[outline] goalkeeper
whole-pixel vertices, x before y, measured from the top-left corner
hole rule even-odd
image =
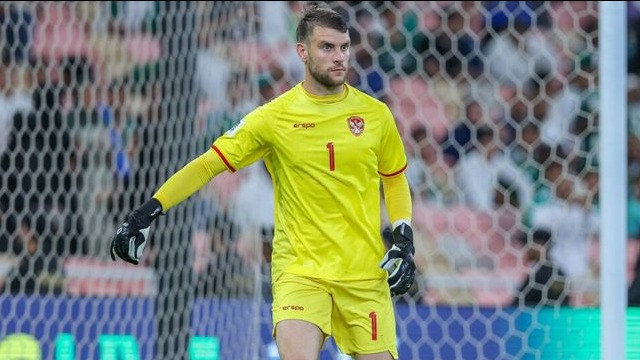
[[[389,359],[398,357],[392,296],[404,294],[413,283],[415,274],[414,251],[411,226],[411,198],[404,172],[407,162],[403,144],[390,111],[385,104],[346,84],[350,47],[347,25],[338,13],[326,7],[314,4],[306,8],[297,28],[297,52],[305,67],[304,80],[277,98],[249,113],[236,126],[214,141],[210,149],[192,161],[168,179],[149,200],[131,213],[117,230],[111,246],[111,256],[136,264],[140,261],[152,221],[197,191],[222,171],[233,172],[263,158],[272,177],[274,188],[274,232],[272,262],[273,312],[274,334],[281,358],[316,358],[326,338],[331,335],[342,352],[361,359]],[[381,181],[393,232],[394,245],[387,252],[381,238],[379,186]]]

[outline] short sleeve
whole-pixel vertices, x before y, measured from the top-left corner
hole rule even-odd
[[[391,112],[385,105],[382,117],[383,124],[382,129],[382,137],[379,151],[378,164],[378,171],[381,176],[394,176],[403,172],[407,166],[407,160],[404,145],[399,134],[395,121]]]
[[[273,130],[269,121],[269,117],[264,107],[259,107],[247,115],[236,125],[214,141],[212,148],[221,158],[230,172],[234,172],[239,169],[243,168],[266,156],[270,149],[272,132]]]

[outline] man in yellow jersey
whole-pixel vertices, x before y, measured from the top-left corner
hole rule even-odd
[[[215,141],[210,149],[169,178],[151,199],[130,214],[119,228],[112,242],[111,255],[137,265],[142,254],[152,220],[191,195],[224,170],[233,172],[263,158],[272,177],[274,188],[274,232],[272,262],[273,309],[274,335],[282,359],[316,359],[326,337],[332,336],[342,352],[360,359],[389,359],[398,357],[392,296],[405,293],[412,284],[415,272],[411,220],[411,199],[404,171],[407,165],[406,155],[391,112],[385,104],[345,84],[350,50],[350,40],[346,23],[336,11],[313,3],[306,10],[297,27],[297,53],[305,65],[305,79],[286,93],[249,113],[237,125]],[[382,179],[385,201],[393,228],[394,244],[387,253],[381,237],[379,186]]]

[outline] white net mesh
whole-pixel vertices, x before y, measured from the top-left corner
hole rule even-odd
[[[169,213],[154,227],[144,263],[137,267],[112,262],[108,257],[109,236],[125,214],[149,197],[161,182],[210,145],[211,141],[255,104],[257,93],[251,78],[256,60],[251,46],[231,50],[231,43],[248,44],[255,40],[255,4],[227,3],[137,2],[4,2],[0,5],[2,24],[2,134],[0,238],[3,293],[0,338],[13,333],[26,333],[37,338],[44,358],[131,358],[131,353],[146,359],[171,359],[203,357],[208,347],[219,346],[223,358],[257,357],[258,312],[259,280],[253,267],[235,252],[235,226],[226,215],[226,206],[210,188]],[[0,359],[26,356],[24,350],[0,347]],[[231,301],[248,300],[248,305],[235,310]],[[201,341],[188,349],[189,334]],[[216,303],[202,303],[195,299],[223,299]],[[191,319],[215,319],[213,323]]]
[[[3,2],[0,6],[2,58],[0,74],[0,263],[0,358],[92,358],[199,359],[246,359],[275,357],[271,334],[269,258],[272,227],[271,184],[261,162],[234,175],[222,174],[197,194],[155,222],[143,264],[135,267],[108,259],[109,238],[127,213],[150,197],[160,184],[256,106],[278,95],[302,79],[303,69],[295,53],[295,28],[303,3],[299,2]],[[410,158],[407,174],[413,194],[418,276],[415,287],[397,302],[400,358],[566,358],[572,331],[584,343],[598,335],[588,327],[598,316],[576,308],[597,305],[597,181],[597,6],[591,2],[440,2],[330,2],[349,19],[353,48],[349,82],[389,104],[395,116]],[[328,343],[322,358],[334,357],[335,345]],[[596,358],[591,347],[576,358]],[[567,322],[563,333],[549,324]]]

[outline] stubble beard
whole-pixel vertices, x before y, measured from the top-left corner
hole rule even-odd
[[[318,83],[322,85],[327,88],[335,88],[341,86],[345,83],[346,79],[346,70],[344,75],[340,79],[336,80],[330,76],[330,72],[324,72],[319,69],[313,61],[310,61],[309,66],[309,72],[312,78]]]

